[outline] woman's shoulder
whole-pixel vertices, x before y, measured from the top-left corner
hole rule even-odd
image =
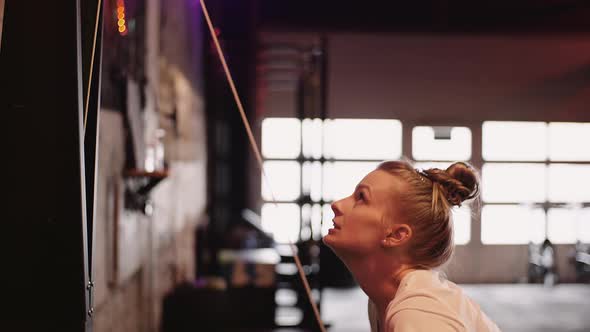
[[[480,321],[483,314],[478,305],[465,295],[462,289],[452,282],[441,276],[438,272],[429,270],[419,270],[412,273],[403,279],[394,299],[387,308],[387,321],[392,324],[402,324],[406,321],[420,321],[427,325],[437,322],[445,326],[449,326],[459,331],[469,330]]]
[[[397,292],[394,298],[390,303],[387,309],[388,317],[405,310],[417,310],[434,314],[441,314],[445,316],[455,316],[454,310],[448,306],[450,302],[454,302],[452,299],[459,296],[460,290],[456,285],[443,279],[438,272],[430,270],[416,270],[405,276],[401,281]]]
[[[426,310],[412,309],[399,310],[395,315],[388,315],[386,319],[387,331],[428,331],[447,332],[470,331],[461,320],[456,317],[444,315]]]

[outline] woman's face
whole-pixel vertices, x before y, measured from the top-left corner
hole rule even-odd
[[[388,226],[395,221],[397,214],[396,200],[403,184],[399,179],[383,170],[375,170],[365,176],[355,189],[352,195],[332,203],[332,208],[335,214],[333,221],[334,226],[324,238],[324,243],[335,251],[339,255],[346,254],[361,255],[370,254],[377,250],[381,250],[383,241],[388,233]]]

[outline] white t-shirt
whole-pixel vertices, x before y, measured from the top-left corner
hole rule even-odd
[[[499,328],[485,314],[475,302],[465,295],[461,288],[451,282],[440,277],[438,272],[430,270],[419,270],[408,273],[402,280],[394,298],[389,304],[386,310],[385,329],[378,330],[377,321],[378,323],[376,306],[369,299],[369,318],[372,332],[429,332],[433,331],[442,332],[470,331],[485,332],[500,332]]]

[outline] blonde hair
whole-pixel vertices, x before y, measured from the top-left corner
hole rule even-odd
[[[466,200],[476,198],[479,192],[479,177],[476,170],[469,163],[459,162],[454,163],[445,170],[434,168],[426,170],[416,170],[408,161],[387,161],[380,164],[377,168],[393,175],[404,181],[409,187],[399,193],[400,204],[396,204],[396,208],[413,230],[413,234],[408,252],[412,265],[416,268],[436,268],[444,264],[452,257],[454,250],[452,212],[451,207],[458,206]]]

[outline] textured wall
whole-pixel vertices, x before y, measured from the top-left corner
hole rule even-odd
[[[123,198],[124,178],[122,174],[124,162],[123,127],[122,113],[103,110],[101,120],[97,198],[97,212],[95,228],[94,266],[95,294],[95,331],[145,331],[156,330],[159,323],[162,297],[179,281],[193,277],[194,270],[194,229],[202,217],[205,201],[205,161],[199,159],[189,162],[171,161],[168,178],[161,182],[152,193],[154,211],[151,216],[123,209]]]
[[[149,215],[124,209],[125,167],[125,139],[126,135],[123,114],[117,110],[103,110],[100,121],[99,156],[94,264],[95,294],[95,319],[94,330],[98,332],[115,331],[159,331],[162,298],[179,282],[194,277],[194,229],[204,217],[206,198],[206,138],[202,88],[200,11],[197,1],[173,0],[146,0],[146,36],[145,71],[147,78],[145,106],[139,118],[144,132],[135,135],[149,144],[159,128],[164,129],[165,157],[168,168],[168,177],[159,183],[151,192],[153,212]]]

